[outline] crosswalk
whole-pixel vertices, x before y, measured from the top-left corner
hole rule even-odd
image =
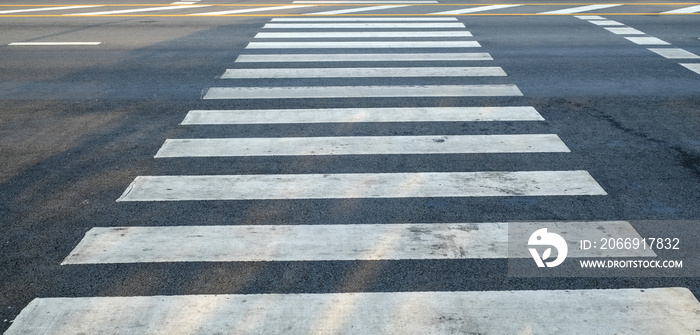
[[[373,1],[294,1],[290,4],[209,4],[198,1],[180,1],[162,5],[116,4],[88,5],[70,5],[48,6],[15,4],[11,5],[0,5],[0,17],[5,16],[93,17],[106,16],[189,16],[193,17],[290,15],[313,16],[360,15],[394,15],[399,11],[404,15],[408,9],[412,15],[444,16],[465,15],[539,15],[543,16],[566,15],[574,15],[582,13],[591,13],[609,15],[692,15],[700,13],[700,6],[692,3],[640,3],[562,4],[533,3],[529,4],[438,4],[438,1],[385,0]]]
[[[387,128],[414,122],[543,122],[543,118],[533,106],[496,106],[486,97],[505,97],[516,100],[524,94],[515,84],[504,84],[508,72],[497,66],[482,66],[495,61],[456,17],[423,18],[397,16],[364,18],[275,18],[266,23],[232,65],[202,96],[202,100],[236,101],[296,101],[310,98],[327,108],[240,109],[190,110],[179,126],[199,128],[233,125],[384,123]],[[589,334],[616,333],[690,333],[700,328],[700,304],[687,289],[677,288],[601,290],[458,292],[375,292],[300,294],[198,295],[117,297],[37,298],[25,308],[5,335],[38,333],[49,334],[377,334],[552,333]],[[376,224],[368,217],[364,223],[314,225],[264,225],[151,227],[145,226],[93,228],[64,260],[64,266],[164,262],[245,262],[371,260],[502,259],[508,257],[507,227],[519,222],[475,223]],[[551,171],[454,171],[290,174],[138,175],[117,200],[118,204],[143,202],[224,201],[251,201],[327,199],[467,198],[480,197],[604,197],[607,193],[589,172],[572,165],[570,169]],[[404,155],[408,161],[419,155],[512,154],[525,161],[530,153],[565,155],[571,151],[556,133],[532,134],[357,136],[328,136],[233,138],[167,138],[153,159],[187,159],[193,167],[208,157],[313,156],[355,155],[361,159],[373,155]],[[477,104],[465,106],[451,100],[432,107],[401,107],[402,98],[471,97]],[[334,107],[334,100],[382,98],[384,107]],[[373,85],[367,81],[410,77],[412,85]],[[454,85],[435,85],[431,78],[454,78]],[[384,67],[356,65],[388,61],[395,65]],[[601,228],[617,225],[624,229],[630,224],[601,222]],[[366,84],[347,83],[348,78],[364,78]],[[405,62],[415,62],[422,65],[405,66]],[[440,40],[421,40],[438,35]],[[279,80],[292,80],[281,86]]]

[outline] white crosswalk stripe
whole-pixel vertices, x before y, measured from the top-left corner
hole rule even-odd
[[[258,124],[319,123],[393,122],[461,122],[506,121],[544,121],[542,117],[533,107],[443,107],[421,108],[349,108],[327,109],[241,110],[194,110],[189,112],[181,124],[186,125]]]
[[[274,38],[278,39],[301,38],[388,38],[415,38],[438,37],[472,37],[472,34],[468,31],[461,31],[415,31],[407,32],[385,31],[353,32],[305,32],[301,33],[293,32],[262,32],[255,35],[255,38]]]
[[[470,77],[497,76],[506,76],[506,73],[499,67],[398,67],[376,68],[361,68],[290,68],[268,69],[227,69],[225,73],[219,78],[224,79],[249,79],[272,78],[342,78],[365,77]]]
[[[547,134],[536,134],[534,135],[455,135],[433,136],[374,136],[330,137],[249,138],[185,139],[168,139],[157,153],[155,158],[176,157],[216,157],[239,156],[279,156],[302,155],[357,155],[380,154],[421,154],[494,153],[551,152],[570,152],[557,135]]]
[[[532,171],[498,172],[387,173],[330,174],[218,175],[186,176],[138,176],[117,201],[194,201],[217,200],[309,199],[399,198],[446,197],[546,196],[599,195],[607,194],[593,178],[585,171]]]
[[[284,17],[282,18],[274,18],[269,21],[272,22],[425,22],[458,21],[458,19],[454,17],[317,17]]]
[[[374,41],[352,42],[309,42],[305,41],[299,42],[250,42],[245,49],[364,49],[397,48],[472,48],[481,47],[477,41]]]
[[[635,249],[582,251],[575,241],[587,239],[596,241],[609,236],[640,236],[631,224],[624,221],[589,222],[508,223],[388,224],[313,225],[211,226],[128,227],[93,228],[61,264],[91,264],[165,262],[236,262],[291,261],[370,260],[433,259],[503,259],[509,257],[525,259],[532,257],[526,248],[514,252],[508,248],[508,226],[546,224],[553,229],[566,230],[571,241],[568,258],[633,257],[657,257],[651,249]]]
[[[694,6],[686,7],[668,11],[662,12],[662,14],[687,14],[696,13],[700,12],[700,5],[696,5]]]
[[[700,305],[691,292],[684,288],[654,288],[650,289],[454,292],[335,293],[327,294],[193,295],[137,297],[46,298],[35,299],[25,308],[5,335],[32,334],[168,334],[291,334],[431,334],[442,335],[459,333],[542,334],[566,333],[573,334],[610,334],[611,329],[620,334],[691,334],[700,328]]]
[[[460,22],[363,22],[341,23],[318,23],[314,22],[312,23],[269,23],[265,24],[264,29],[374,29],[397,28],[404,28],[408,29],[419,28],[423,29],[428,28],[465,28],[464,24]]]
[[[488,53],[373,53],[369,54],[365,53],[339,54],[305,54],[267,54],[241,55],[236,59],[235,63],[282,63],[305,62],[403,62],[426,61],[475,61],[494,60]]]
[[[314,98],[346,98],[409,97],[458,97],[481,96],[522,96],[522,92],[514,85],[432,85],[428,86],[305,86],[283,87],[215,87],[209,88],[203,98],[208,99],[291,99]]]

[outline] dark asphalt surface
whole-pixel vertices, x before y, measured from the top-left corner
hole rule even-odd
[[[33,298],[235,293],[296,293],[422,291],[686,287],[700,297],[699,278],[508,278],[506,260],[198,263],[59,265],[91,227],[125,226],[276,224],[318,224],[620,220],[698,220],[700,209],[700,75],[604,29],[573,17],[460,17],[494,61],[473,64],[502,67],[509,76],[487,82],[516,84],[525,96],[514,98],[305,99],[267,101],[201,101],[203,89],[224,85],[368,84],[463,83],[461,78],[317,80],[217,80],[269,18],[1,18],[0,23],[0,268],[0,333]],[[587,170],[609,194],[604,196],[395,199],[225,201],[146,203],[114,202],[137,175],[405,172],[438,171],[522,171],[526,170]],[[521,134],[556,133],[572,153],[460,155],[378,155],[374,156],[153,159],[166,138],[477,134]],[[534,106],[547,121],[541,122],[336,124],[216,126],[178,126],[189,109],[243,109],[339,107],[502,106]],[[700,55],[700,16],[621,16],[611,18]],[[7,46],[10,42],[35,40],[87,40],[104,42],[98,47],[33,47]],[[676,233],[688,241],[698,241],[697,231]]]

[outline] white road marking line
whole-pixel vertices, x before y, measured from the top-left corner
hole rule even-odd
[[[264,25],[263,29],[364,29],[387,28],[459,28],[466,28],[464,24],[460,22],[432,22],[428,23],[418,22],[386,23],[381,23],[268,23]]]
[[[636,44],[641,45],[670,45],[669,43],[659,39],[655,37],[624,37],[628,40]]]
[[[633,28],[627,27],[607,27],[603,28],[615,34],[620,35],[644,35],[645,33]]]
[[[577,18],[584,20],[605,20],[605,18],[600,16],[590,15],[585,15],[581,16],[574,16]]]
[[[170,4],[175,5],[189,5],[197,3],[195,2],[190,2],[192,1],[186,2],[178,1],[180,2],[174,2]]]
[[[250,42],[245,49],[338,49],[360,49],[367,48],[371,49],[406,48],[473,48],[480,47],[479,43],[475,41],[365,41],[361,42]]]
[[[508,227],[523,224],[529,226],[539,224],[535,222],[486,223],[377,224],[277,225],[130,227],[92,228],[60,265],[162,262],[245,262],[300,261],[377,260],[432,259],[482,259],[531,258],[526,248],[519,252],[508,251]],[[566,231],[569,242],[569,258],[628,257],[657,257],[650,249],[628,250],[596,250],[595,254],[579,249],[577,241],[585,239],[596,241],[609,236],[640,236],[628,222],[620,221],[598,222],[543,222],[546,226]]]
[[[429,14],[438,15],[452,15],[469,13],[473,13],[487,11],[502,9],[515,7],[522,6],[521,4],[514,4],[512,5],[493,5],[473,7],[465,8],[463,9],[446,11],[431,13]]]
[[[256,33],[255,38],[274,38],[278,39],[303,38],[415,38],[438,37],[472,37],[470,31],[460,30],[458,31],[373,31],[351,32],[264,32]]]
[[[683,63],[679,64],[681,65],[692,71],[697,73],[700,74],[700,63]]]
[[[182,5],[180,6],[176,6],[154,7],[142,8],[132,9],[118,10],[95,12],[84,13],[72,14],[63,14],[69,16],[94,15],[115,15],[133,13],[155,11],[175,10],[180,9],[189,9],[207,7],[212,7],[209,5]]]
[[[8,10],[0,11],[0,14],[8,14],[28,12],[44,11],[67,10],[74,9],[89,8],[102,7],[104,6],[96,5],[90,5],[86,6],[68,6],[52,7],[32,8],[28,9],[24,9]]]
[[[350,13],[363,12],[381,10],[387,9],[408,7],[412,5],[384,5],[382,6],[374,6],[355,8],[327,11],[310,13],[306,13],[303,15],[327,15],[346,14]]]
[[[488,53],[401,53],[381,54],[376,54],[263,54],[239,55],[235,62],[328,62],[377,62],[386,61],[395,62],[418,61],[471,61],[494,60]]]
[[[444,335],[457,333],[507,334],[553,334],[562,332],[580,334],[609,334],[612,328],[618,334],[693,334],[700,328],[700,304],[688,288],[565,290],[441,292],[379,292],[365,293],[194,295],[114,297],[36,298],[21,312],[4,335],[33,334],[57,335],[92,334],[280,334],[282,329],[286,335],[318,334],[425,334]]]
[[[660,13],[662,14],[688,14],[700,12],[700,5],[695,5],[697,6],[692,6],[673,10],[664,12]]]
[[[662,56],[668,59],[699,59],[700,56],[680,48],[648,48],[649,50]]]
[[[468,135],[402,136],[364,136],[342,137],[294,137],[272,138],[224,138],[202,139],[167,139],[154,158],[199,157],[269,156],[362,155],[425,154],[463,154],[486,153],[522,153],[545,152],[571,152],[558,136],[553,134],[529,134],[527,135]]]
[[[543,121],[544,119],[533,107],[525,106],[515,107],[446,107],[382,108],[349,108],[327,109],[283,109],[261,110],[190,110],[181,124],[186,125],[214,125],[237,124],[284,124],[307,123],[345,123],[368,122],[474,122],[497,121]]]
[[[103,42],[14,42],[7,44],[13,46],[94,46],[99,45]]]
[[[381,97],[385,98],[396,97],[437,97],[494,96],[522,96],[522,92],[514,85],[432,85],[428,86],[316,86],[294,87],[211,87],[202,99],[286,99],[309,98],[364,98]]]
[[[621,23],[613,20],[590,20],[592,21],[587,21],[589,22],[596,25],[601,26],[623,26],[625,25]]]
[[[274,18],[269,21],[274,22],[383,22],[424,22],[447,21],[458,21],[457,17],[321,17],[317,18],[305,17],[290,17],[286,18]]]
[[[221,15],[235,14],[254,12],[279,10],[312,7],[316,7],[312,5],[290,5],[288,6],[273,6],[257,8],[242,9],[236,10],[231,10],[211,12],[198,13],[192,14],[187,15],[198,16]]]
[[[564,9],[549,11],[538,13],[539,14],[571,14],[590,11],[620,6],[623,4],[599,4],[597,5],[592,5],[582,6]]]
[[[117,201],[193,201],[297,199],[397,198],[432,197],[471,197],[603,195],[607,194],[587,171],[518,171],[516,172],[460,172],[329,174],[217,175],[173,176],[140,176],[136,178]]]
[[[272,78],[342,78],[397,77],[450,77],[454,76],[463,77],[502,76],[508,75],[499,67],[388,67],[386,68],[275,68],[253,69],[227,69],[225,73],[219,78],[224,79],[249,79]]]
[[[437,1],[428,0],[424,1],[381,1],[383,0],[375,1],[365,1],[359,0],[355,1],[349,0],[343,0],[339,1],[293,1],[293,3],[300,3],[305,4],[303,3],[324,4],[396,4],[434,4],[439,2]]]

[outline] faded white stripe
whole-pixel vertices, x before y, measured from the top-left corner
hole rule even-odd
[[[651,249],[581,250],[578,241],[583,240],[596,241],[611,236],[641,237],[628,222],[620,221],[601,222],[543,222],[416,224],[291,225],[193,226],[92,228],[64,261],[61,265],[77,264],[134,263],[157,262],[224,262],[382,260],[427,259],[470,259],[531,258],[526,247],[508,251],[509,225],[528,227],[540,224],[561,231],[566,231],[569,248],[568,258],[621,257],[656,257]]]
[[[293,1],[293,3],[303,3],[326,4],[392,4],[396,3],[405,4],[431,4],[438,3],[438,1],[429,0],[421,1],[388,1],[384,0],[374,1],[366,1],[356,0],[358,1],[349,0],[333,1],[329,0],[327,1]]]
[[[353,48],[358,49],[375,48],[379,49],[394,48],[468,48],[481,47],[477,41],[364,41],[362,42],[251,42],[247,45],[246,49],[339,49]]]
[[[620,6],[623,4],[599,4],[597,5],[592,5],[582,6],[564,9],[549,11],[538,13],[539,14],[570,14],[590,11]]]
[[[328,11],[309,13],[303,15],[330,15],[343,14],[361,12],[373,11],[380,10],[396,8],[408,7],[412,5],[385,5],[381,6],[373,6],[356,8]]]
[[[700,327],[700,303],[687,288],[652,288],[642,289],[569,290],[453,292],[400,292],[301,294],[203,295],[65,298],[36,298],[20,313],[5,335],[31,334],[58,335],[97,334],[139,334],[162,335],[207,334],[286,334],[290,335],[329,334],[365,335],[370,334],[428,334],[443,335],[459,333],[486,334],[554,334],[563,332],[574,334],[610,334],[612,329],[617,334],[694,334]]]
[[[592,21],[587,21],[589,22],[596,25],[601,26],[623,26],[625,25],[621,23],[613,20],[590,20]]]
[[[471,122],[494,121],[544,121],[543,117],[532,107],[522,106],[524,107],[451,107],[377,108],[349,108],[327,109],[283,109],[261,110],[197,110],[189,111],[181,124],[186,125],[263,124],[326,123],[377,122]]]
[[[409,154],[457,154],[480,153],[521,153],[544,152],[571,152],[558,136],[553,134],[529,134],[525,135],[446,135],[424,136],[364,136],[342,137],[293,137],[271,138],[226,138],[204,139],[167,139],[155,156],[157,158],[186,157],[218,157],[251,156],[338,155]]]
[[[275,68],[253,69],[227,69],[225,73],[221,76],[221,79],[248,79],[271,78],[345,78],[368,77],[450,77],[454,76],[463,77],[494,76],[506,76],[506,73],[499,67],[391,67],[387,68]]]
[[[291,5],[287,6],[272,6],[266,7],[245,9],[233,10],[221,11],[201,13],[189,14],[195,16],[218,15],[224,15],[244,13],[252,12],[269,11],[300,8],[312,7],[316,7],[312,5]]]
[[[337,199],[362,198],[463,197],[528,196],[543,196],[606,195],[606,193],[586,171],[520,171],[514,172],[390,173],[346,174],[238,175],[170,176],[138,176],[117,201],[177,201],[200,200],[253,200],[276,199]]]
[[[267,32],[256,33],[255,38],[276,38],[280,39],[299,38],[414,38],[437,37],[473,37],[469,31],[461,30],[459,31],[375,31],[353,32]]]
[[[373,53],[371,54],[260,54],[240,55],[235,62],[316,62],[380,62],[385,61],[396,62],[419,61],[473,61],[494,60],[488,53]]]
[[[515,7],[522,6],[521,4],[514,4],[512,5],[493,5],[474,7],[467,8],[456,10],[445,11],[432,13],[430,14],[439,15],[455,15],[460,14],[473,13],[487,11],[502,9]]]
[[[522,96],[522,92],[514,85],[432,85],[430,86],[313,86],[291,87],[213,87],[207,91],[203,99],[273,99],[288,98],[292,99],[299,98],[359,98],[382,97],[423,97],[468,96]]]

